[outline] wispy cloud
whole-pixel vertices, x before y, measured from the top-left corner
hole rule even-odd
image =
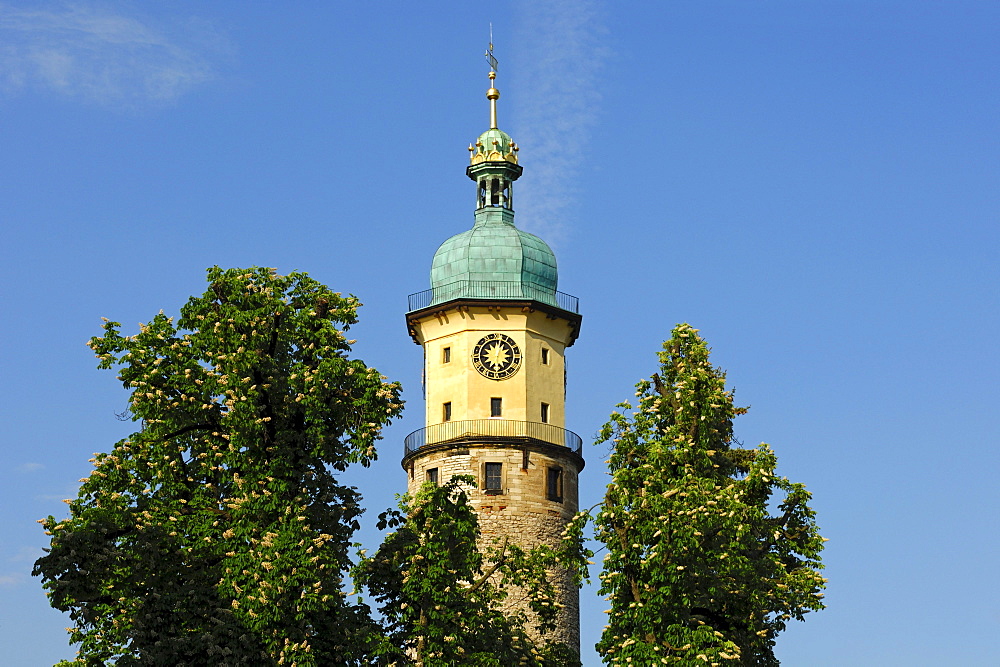
[[[7,558],[7,562],[26,563],[32,563],[44,554],[41,548],[26,546],[20,546],[13,555]]]
[[[568,233],[567,218],[579,193],[575,185],[580,162],[585,156],[592,130],[598,118],[600,101],[599,83],[602,70],[610,51],[605,45],[604,5],[598,0],[523,0],[518,5],[517,43],[514,50],[518,68],[517,82],[519,103],[513,135],[522,149],[522,161],[529,172],[519,184],[516,200],[518,225],[542,236],[548,241],[557,243]]]
[[[11,587],[22,583],[28,579],[24,574],[18,573],[14,573],[12,574],[0,574],[0,587]]]
[[[35,462],[28,462],[17,466],[16,471],[24,473],[29,473],[38,471],[44,469],[45,465]]]
[[[8,95],[29,90],[45,90],[107,106],[133,106],[170,102],[216,75],[210,56],[228,51],[228,41],[204,23],[192,20],[182,25],[160,25],[91,5],[71,3],[63,5],[36,5],[37,9],[16,8],[0,3],[0,89]]]

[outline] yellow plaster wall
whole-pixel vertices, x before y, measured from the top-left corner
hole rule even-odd
[[[537,311],[524,312],[519,308],[488,308],[484,306],[460,310],[451,310],[424,318],[417,323],[418,339],[425,348],[426,425],[440,423],[443,419],[443,402],[452,402],[452,421],[490,418],[490,399],[497,396],[503,399],[503,418],[521,421],[540,422],[541,402],[549,403],[549,423],[565,428],[564,391],[564,353],[572,332],[568,321]],[[480,375],[473,366],[471,356],[476,343],[485,335],[494,332],[504,333],[514,339],[522,353],[521,367],[515,375],[504,380],[491,380]],[[549,365],[541,364],[541,351],[544,346],[549,349]],[[442,363],[444,347],[451,347],[451,362]]]

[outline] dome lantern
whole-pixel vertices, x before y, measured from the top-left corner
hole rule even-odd
[[[490,70],[491,85],[486,95],[490,102],[491,127],[470,146],[470,164],[465,172],[477,185],[475,220],[473,228],[449,238],[437,249],[431,267],[432,305],[443,303],[459,298],[530,300],[556,307],[557,269],[555,254],[540,237],[515,228],[512,191],[512,184],[524,170],[518,163],[518,147],[511,137],[496,126],[496,103],[500,93],[493,85],[497,72]]]
[[[558,292],[558,273],[555,255],[547,243],[537,236],[517,228],[514,223],[513,184],[524,172],[518,158],[519,148],[511,137],[497,126],[497,104],[500,94],[495,85],[495,60],[491,58],[490,85],[486,95],[490,105],[490,127],[469,146],[470,162],[466,169],[467,176],[476,183],[476,201],[472,228],[450,237],[439,246],[433,257],[430,275],[431,289],[411,295],[409,317],[418,318],[423,311],[474,303],[489,303],[540,309],[571,323],[570,345],[575,338],[580,322],[577,298]]]

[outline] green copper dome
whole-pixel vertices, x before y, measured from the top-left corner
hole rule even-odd
[[[513,224],[513,212],[505,209],[494,208],[477,210],[474,228],[449,238],[436,250],[431,267],[432,305],[459,298],[509,299],[514,300],[529,299],[556,306],[557,268],[555,255],[545,242],[533,234],[517,229]]]
[[[510,152],[513,142],[511,138],[508,134],[501,130],[494,128],[482,133],[475,143],[482,146],[488,151],[499,150],[505,154]]]

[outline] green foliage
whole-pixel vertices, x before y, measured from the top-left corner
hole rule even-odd
[[[394,529],[374,556],[361,562],[354,579],[377,599],[386,624],[386,639],[378,651],[387,662],[435,667],[458,665],[507,667],[511,665],[563,666],[580,665],[577,656],[565,646],[548,644],[536,647],[524,631],[529,621],[525,612],[515,609],[500,610],[510,590],[514,587],[527,597],[538,631],[544,634],[553,628],[558,610],[548,572],[582,556],[582,541],[570,539],[562,551],[541,547],[527,551],[505,540],[480,552],[478,520],[465,489],[474,486],[473,477],[457,476],[440,486],[427,482],[413,498],[404,497],[399,511],[382,514],[380,529],[388,525]]]
[[[785,628],[786,621],[822,608],[821,543],[806,489],[775,474],[776,457],[766,444],[752,451],[732,447],[732,419],[746,410],[734,406],[732,393],[725,390],[725,373],[711,366],[707,345],[689,325],[680,324],[660,351],[660,372],[637,384],[637,406],[623,402],[602,429],[600,442],[611,442],[614,448],[609,463],[612,479],[596,519],[596,537],[607,546],[600,592],[611,600],[609,623],[597,647],[607,664],[695,664],[778,665],[773,653],[774,636]]]
[[[70,504],[70,518],[41,521],[52,538],[50,551],[35,564],[55,608],[71,613],[71,640],[81,646],[77,664],[285,664],[298,665],[363,664],[371,629],[367,608],[348,602],[341,583],[350,563],[351,540],[361,511],[358,492],[339,483],[335,474],[351,463],[370,464],[381,428],[401,411],[400,388],[349,355],[351,342],[342,333],[356,321],[357,299],[337,294],[300,272],[283,277],[263,268],[220,270],[208,270],[209,290],[185,304],[177,324],[161,313],[132,336],[122,336],[117,322],[106,322],[103,335],[89,341],[104,369],[116,368],[131,396],[130,413],[142,428],[93,460],[95,468]]]

